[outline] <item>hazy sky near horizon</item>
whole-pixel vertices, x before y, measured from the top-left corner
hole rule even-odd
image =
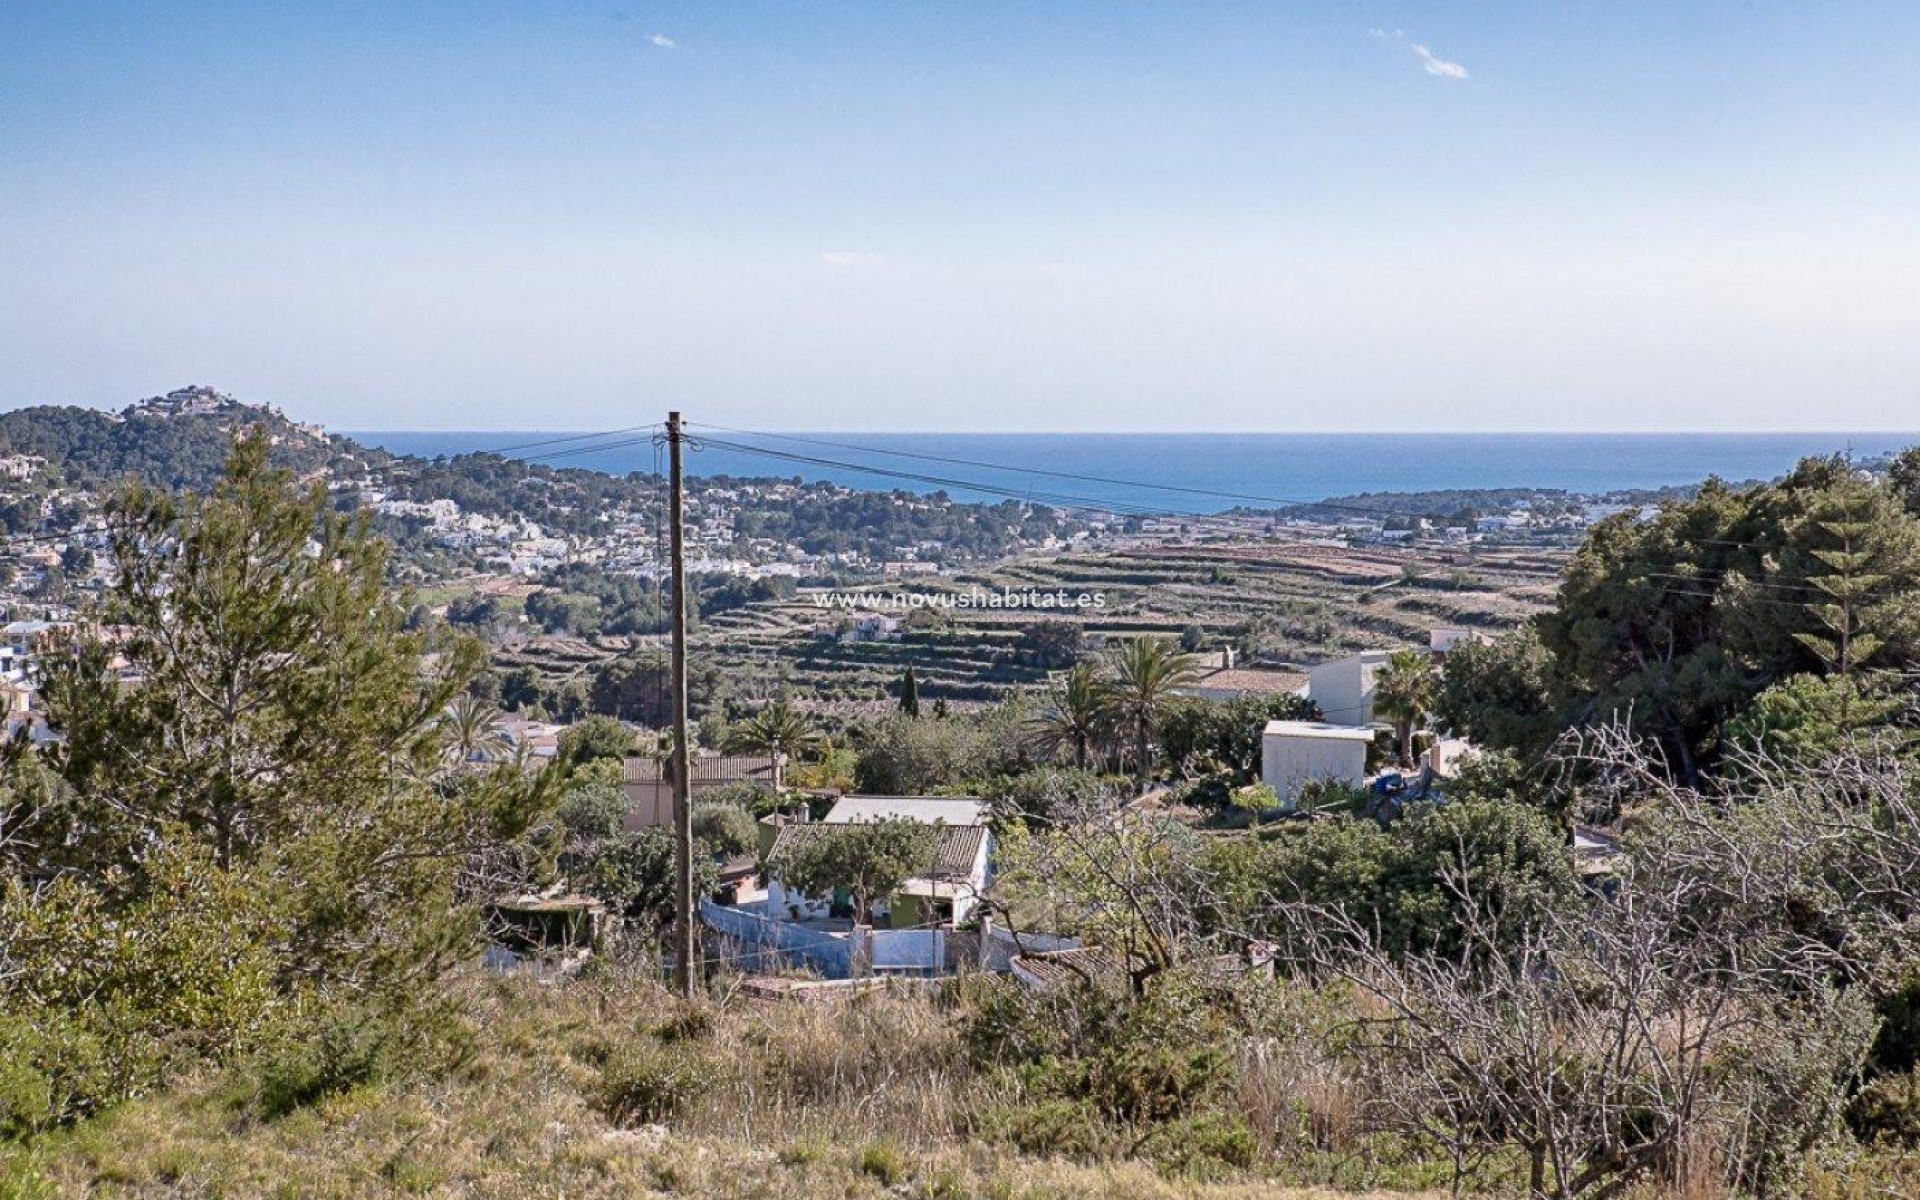
[[[675,3],[496,0],[272,4],[17,0],[0,6],[0,402],[114,405],[197,381],[342,429],[587,429],[631,425],[678,406],[696,419],[754,427],[991,430],[1913,429],[1920,413],[1920,3],[1616,0],[1172,4],[1094,0]]]

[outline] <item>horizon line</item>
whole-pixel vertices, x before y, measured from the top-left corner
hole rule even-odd
[[[734,436],[797,434],[836,434],[902,436],[1071,437],[1105,436],[1132,437],[1303,436],[1356,436],[1381,437],[1432,436],[1701,436],[1722,437],[1745,436],[1920,436],[1920,428],[1803,429],[1799,428],[1677,429],[1537,429],[1515,428],[1485,429],[1189,429],[1183,430],[1115,429],[984,430],[980,429],[904,429],[865,427],[788,427],[776,429],[736,432]],[[343,427],[329,431],[350,436],[471,434],[560,436],[618,432],[561,427],[489,427],[356,429]],[[697,432],[688,433],[697,440]]]

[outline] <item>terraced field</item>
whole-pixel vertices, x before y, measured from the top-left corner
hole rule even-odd
[[[845,642],[832,635],[856,614],[819,605],[810,595],[718,615],[707,621],[697,640],[700,651],[716,655],[748,696],[789,685],[819,698],[852,703],[883,700],[911,664],[925,696],[980,702],[1043,679],[1046,671],[1018,651],[1022,627],[1041,619],[1075,620],[1092,639],[1148,633],[1174,635],[1199,624],[1210,647],[1225,644],[1251,623],[1261,626],[1269,658],[1308,665],[1361,648],[1425,645],[1430,627],[1457,624],[1496,631],[1510,628],[1549,601],[1562,560],[1553,554],[1355,549],[1275,541],[1145,548],[1096,554],[1010,560],[988,571],[944,579],[923,578],[862,589],[873,594],[1025,591],[1093,593],[1105,598],[1103,608],[1040,611],[982,608],[884,610],[905,620],[899,641]]]

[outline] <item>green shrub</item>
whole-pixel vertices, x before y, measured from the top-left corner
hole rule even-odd
[[[675,999],[666,1017],[652,1032],[663,1042],[699,1041],[709,1036],[716,1028],[718,1012],[713,1004],[697,999]]]
[[[895,1143],[888,1139],[871,1143],[861,1150],[856,1160],[856,1167],[860,1172],[877,1180],[883,1185],[890,1188],[903,1184],[910,1179],[913,1173],[912,1163],[906,1153]]]
[[[615,772],[604,772],[613,776],[609,779],[589,778],[584,781],[577,779],[560,800],[555,815],[570,843],[589,843],[619,837],[624,829],[623,823],[628,805]],[[595,763],[576,770],[576,775],[594,776],[602,773],[595,770],[601,764]],[[611,765],[618,767],[612,760],[606,760]]]
[[[52,1183],[40,1173],[38,1159],[31,1151],[0,1158],[0,1200],[51,1200],[56,1194]]]
[[[1078,1090],[1113,1119],[1134,1123],[1153,1123],[1171,1120],[1187,1114],[1229,1078],[1229,1066],[1224,1056],[1215,1047],[1131,1041],[1089,1060]]]
[[[1903,1073],[1920,1064],[1920,969],[1911,968],[1894,989],[1876,1004],[1880,1023],[1869,1061],[1870,1071],[1877,1073]]]
[[[1213,770],[1181,784],[1177,792],[1178,802],[1206,812],[1222,812],[1231,806],[1237,779],[1232,772],[1224,770]]]
[[[603,1067],[598,1106],[614,1124],[627,1125],[666,1122],[682,1112],[690,1100],[709,1085],[708,1073],[694,1055],[678,1047],[647,1043],[618,1050]]]
[[[1054,1156],[1086,1161],[1106,1156],[1113,1149],[1114,1138],[1099,1112],[1085,1100],[1051,1099],[1031,1103],[997,1104],[986,1107],[975,1115],[971,1123],[978,1136],[1009,1143],[1024,1153],[1039,1156]]]
[[[396,1073],[407,1054],[410,1035],[390,1018],[358,1011],[328,1013],[307,1029],[292,1029],[251,1065],[249,1103],[265,1119],[277,1119],[327,1097],[365,1086]]]
[[[996,779],[983,789],[995,822],[1029,822],[1050,825],[1100,807],[1115,807],[1119,796],[1093,771],[1053,766],[1041,766],[1022,773]]]
[[[1903,1074],[1883,1076],[1870,1082],[1850,1102],[1845,1113],[1847,1126],[1864,1142],[1889,1141],[1912,1145],[1920,1142],[1920,1070]]]
[[[1168,1172],[1195,1178],[1212,1178],[1227,1170],[1249,1170],[1259,1159],[1258,1140],[1245,1119],[1237,1114],[1208,1112],[1157,1127],[1142,1149]]]
[[[729,859],[756,851],[758,845],[758,829],[754,819],[745,808],[725,803],[714,803],[703,800],[692,814],[692,834],[707,853]]]
[[[980,1067],[1028,1064],[1076,1056],[1083,1042],[1092,1042],[1119,1023],[1123,1016],[1125,998],[1091,987],[1069,987],[1034,993],[1004,978],[983,982],[960,1026],[960,1042],[969,1060]]]
[[[89,1113],[120,1092],[102,1042],[66,1013],[44,1010],[36,1014],[0,1016],[0,1142],[21,1140]]]
[[[162,1085],[176,1071],[204,1061],[223,1062],[253,1047],[270,1028],[281,1003],[265,944],[271,925],[242,875],[217,870],[193,849],[168,849],[149,858],[139,879],[113,872],[94,883],[70,875],[34,892],[10,883],[0,895],[0,938],[15,969],[0,986],[0,1136],[17,1137],[79,1119],[117,1101]]]
[[[591,853],[568,861],[565,866],[579,878],[584,890],[605,902],[612,911],[643,926],[664,928],[673,913],[674,847],[672,833],[659,829],[645,829],[628,833],[594,848]],[[717,885],[717,872],[710,859],[697,856],[693,865],[695,895],[710,893]]]
[[[821,1161],[826,1157],[827,1147],[825,1142],[815,1139],[805,1139],[788,1144],[778,1152],[777,1157],[780,1163],[787,1166],[803,1166]]]
[[[1162,978],[1144,998],[1091,987],[1056,988],[1036,994],[1007,984],[982,988],[961,1031],[962,1044],[976,1065],[998,1071],[1016,1100],[990,1105],[976,1113],[972,1122],[980,1136],[1008,1142],[1026,1152],[1089,1159],[1103,1156],[1157,1134],[1160,1127],[1203,1117],[1227,1092],[1235,1070],[1226,1048],[1234,1035],[1202,992],[1172,977]],[[1223,1133],[1219,1145],[1196,1154],[1230,1164],[1251,1160]]]

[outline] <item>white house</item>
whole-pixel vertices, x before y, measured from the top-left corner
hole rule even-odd
[[[896,618],[882,613],[866,613],[854,619],[842,634],[842,640],[846,642],[873,642],[899,640],[900,635],[900,621]]]
[[[987,805],[978,799],[854,795],[841,798],[820,822],[785,825],[780,829],[768,858],[777,859],[783,850],[801,839],[825,835],[833,826],[900,818],[937,828],[934,855],[925,872],[906,880],[889,896],[874,903],[876,921],[883,913],[892,929],[910,928],[965,920],[987,886],[992,839],[986,824]],[[769,879],[765,912],[770,916],[805,921],[827,917],[832,907],[831,899],[807,896],[789,889],[775,876]]]
[[[1305,784],[1319,781],[1358,786],[1365,784],[1367,749],[1374,737],[1370,728],[1316,722],[1275,720],[1265,725],[1262,741],[1262,780],[1271,788],[1284,806],[1292,807]]]
[[[1436,658],[1444,656],[1458,646],[1469,643],[1484,643],[1492,640],[1485,632],[1463,627],[1442,626],[1429,629],[1429,650]]]
[[[1325,721],[1344,726],[1369,726],[1374,721],[1373,702],[1375,676],[1386,664],[1390,653],[1383,650],[1369,650],[1314,667],[1309,671],[1307,695],[1318,706]]]
[[[14,454],[0,457],[0,476],[11,480],[22,481],[29,479],[45,466],[45,459],[35,456]]]

